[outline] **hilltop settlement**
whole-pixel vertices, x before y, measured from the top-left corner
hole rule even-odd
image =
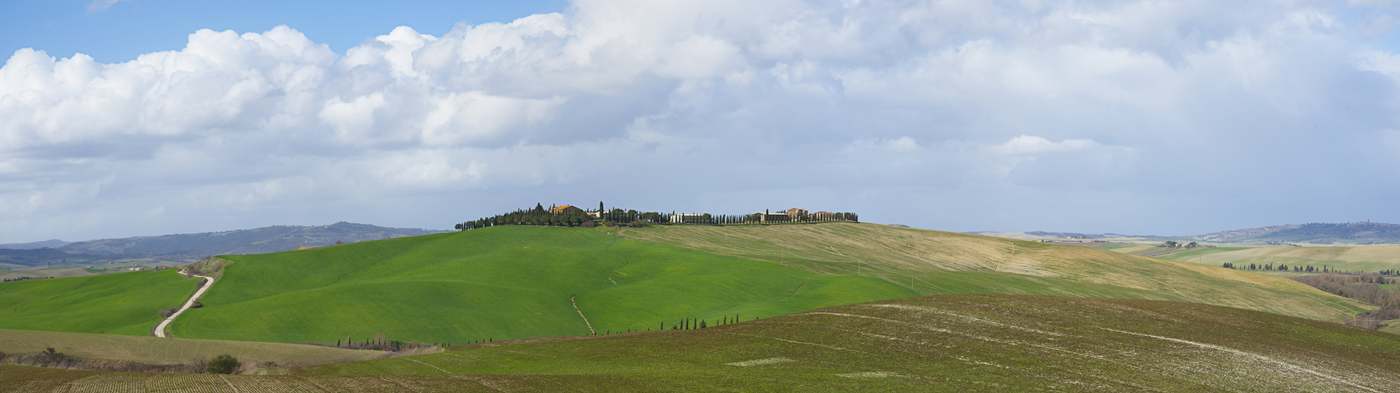
[[[669,225],[749,225],[839,222],[860,222],[857,213],[847,212],[809,211],[802,208],[792,208],[781,210],[767,210],[742,215],[715,214],[704,212],[673,212],[667,213],[616,208],[609,210],[601,200],[596,210],[588,210],[567,204],[556,204],[546,208],[537,202],[536,207],[459,223],[453,227],[457,230],[468,230],[499,225],[526,225],[594,227],[599,225],[622,226]]]

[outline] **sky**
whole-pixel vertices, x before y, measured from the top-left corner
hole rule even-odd
[[[542,203],[597,204],[645,210],[741,213],[790,207],[859,212],[863,220],[958,231],[1057,231],[1184,234],[1285,223],[1400,220],[1400,4],[1386,0],[1130,1],[961,0],[885,1],[586,0],[527,2],[239,2],[142,0],[16,1],[0,7],[0,243],[58,238],[67,240],[347,221],[406,227],[450,228],[453,223]]]

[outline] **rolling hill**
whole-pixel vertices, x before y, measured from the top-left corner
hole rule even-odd
[[[381,334],[396,339],[426,342],[462,342],[470,340],[589,334],[589,322],[599,332],[654,328],[661,322],[687,317],[717,317],[721,315],[773,315],[829,305],[912,296],[915,292],[877,279],[853,276],[827,275],[801,269],[622,238],[605,229],[518,226],[369,242],[274,254],[231,256],[220,280],[202,300],[206,307],[189,312],[170,327],[173,336],[268,341],[332,343],[343,337],[362,339]],[[571,298],[590,321],[586,324]]]
[[[153,260],[177,262],[189,262],[214,255],[251,254],[292,250],[302,247],[314,247],[332,245],[338,242],[354,242],[420,235],[434,232],[420,229],[390,228],[361,224],[340,222],[331,225],[315,226],[276,226],[230,231],[95,240],[67,243],[52,240],[45,243],[58,247],[34,247],[45,242],[7,247],[0,247],[0,263],[28,266],[85,264],[130,260]]]
[[[413,391],[418,392],[584,391],[611,392],[692,391],[914,391],[947,392],[1064,391],[1105,392],[1140,391],[1171,392],[1231,391],[1382,392],[1400,390],[1400,336],[1364,331],[1340,325],[1239,309],[1173,302],[1010,295],[941,295],[906,300],[849,305],[697,330],[581,338],[559,338],[473,345],[434,354],[320,366],[276,376],[233,376],[174,374],[142,374],[0,367],[0,390],[19,392],[197,390],[339,392]]]
[[[1136,235],[1109,233],[1087,233],[1039,231],[984,234],[1032,240],[1044,239],[1062,241],[1104,241],[1124,243],[1159,243],[1170,240],[1183,242],[1194,241],[1233,245],[1257,245],[1293,243],[1298,244],[1330,244],[1351,245],[1374,244],[1400,244],[1400,224],[1366,222],[1320,223],[1294,224],[1235,229],[1196,235]]]
[[[939,293],[1007,293],[1174,300],[1233,306],[1337,322],[1369,307],[1283,278],[1132,256],[1094,249],[866,224],[754,226],[659,226],[627,229],[512,226],[361,243],[273,254],[229,256],[223,277],[202,300],[206,307],[189,312],[171,327],[172,335],[182,337],[331,344],[344,337],[361,339],[382,334],[392,339],[426,342],[443,342],[589,334],[589,326],[599,333],[653,329],[684,317],[711,318],[737,314],[746,317],[781,315],[826,306]]]
[[[1066,294],[1087,288],[1115,288],[1124,292],[1107,296],[1196,302],[1260,310],[1315,319],[1340,320],[1355,313],[1359,304],[1328,296],[1319,296],[1314,289],[1285,278],[1186,263],[1174,263],[1077,245],[1061,245],[984,236],[866,224],[835,224],[827,225],[719,227],[707,226],[665,226],[623,231],[623,236],[684,246],[725,255],[744,256],[817,271],[877,277],[925,293],[1027,293],[1008,286],[962,287],[961,274],[981,273],[990,281],[1007,278],[1008,282],[1040,281],[1047,283],[1048,294]]]
[[[1337,391],[1376,392],[1400,390],[1400,337],[1348,328],[1343,326],[1238,309],[1156,301],[1076,299],[1044,296],[954,295],[845,306],[718,328],[617,337],[479,346],[422,356],[327,366],[309,370],[308,375],[410,375],[424,377],[463,376],[500,379],[501,384],[544,385],[566,381],[607,381],[607,390],[898,391]]]
[[[1375,244],[1371,245],[1311,245],[1307,246],[1289,245],[1241,245],[1206,247],[1190,249],[1176,249],[1143,245],[1114,248],[1114,251],[1165,259],[1191,262],[1218,267],[1225,262],[1231,262],[1237,265],[1253,263],[1260,264],[1312,265],[1318,268],[1325,266],[1338,270],[1357,272],[1371,272],[1390,269],[1400,269],[1400,245]]]
[[[69,243],[60,240],[54,239],[49,240],[23,243],[10,243],[0,244],[0,249],[23,250],[29,249],[52,248],[57,248]]]
[[[1326,244],[1338,243],[1347,244],[1400,243],[1400,225],[1394,224],[1366,222],[1354,222],[1352,223],[1316,223],[1283,225],[1231,230],[1195,236],[1199,240],[1220,243],[1303,243]]]
[[[161,318],[161,310],[178,306],[196,289],[197,281],[180,275],[175,270],[160,270],[92,276],[20,281],[0,284],[0,329],[14,329],[140,335],[149,335]]]

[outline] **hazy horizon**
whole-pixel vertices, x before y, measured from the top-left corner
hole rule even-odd
[[[0,55],[7,59],[0,71],[0,243],[106,238],[344,222],[444,230],[459,221],[546,203],[737,213],[784,207],[859,212],[865,221],[957,231],[1043,231],[1177,235],[1306,222],[1400,221],[1400,63],[1400,6],[1385,1],[1171,2],[951,2],[666,1],[400,2],[392,5],[256,2],[198,7],[171,0],[75,0],[0,4]]]

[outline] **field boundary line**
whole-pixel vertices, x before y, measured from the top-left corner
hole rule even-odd
[[[863,351],[831,345],[809,342],[801,341],[770,336],[756,335],[736,333],[726,333],[735,336],[773,340],[795,344],[814,346],[834,350],[872,355],[870,352]]]
[[[420,392],[422,390],[407,385],[398,381],[390,379],[384,376],[377,377],[381,380],[389,383],[405,390],[416,392]]]
[[[576,296],[570,296],[570,302],[572,306],[583,321],[592,335],[596,336],[596,331],[586,316],[581,309],[577,304],[575,300]]]
[[[240,390],[234,385],[223,375],[219,375],[219,378],[235,393],[240,393]]]
[[[172,322],[179,316],[194,305],[199,298],[214,284],[215,280],[212,276],[203,276],[184,272],[180,272],[181,275],[197,277],[202,278],[204,281],[200,287],[193,293],[181,307],[157,325],[153,333],[155,337],[163,338],[167,338],[165,331]]]
[[[452,373],[444,369],[432,364],[417,359],[409,358],[404,358],[406,360],[423,365],[427,366],[441,372],[445,374],[452,375]]]

